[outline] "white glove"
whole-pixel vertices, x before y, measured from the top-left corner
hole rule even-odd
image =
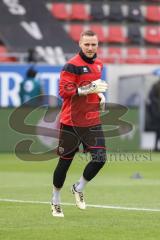
[[[100,99],[100,107],[103,113],[104,111],[105,113],[105,104],[106,100],[104,95],[102,94],[104,93],[98,93],[98,95]]]
[[[94,93],[98,93],[105,92],[108,88],[108,84],[104,81],[100,79],[96,80],[85,86],[79,87],[78,89],[78,93],[81,97],[81,95],[85,95]]]

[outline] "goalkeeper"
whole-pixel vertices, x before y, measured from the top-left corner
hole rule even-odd
[[[61,206],[60,192],[63,186],[67,172],[76,153],[80,144],[82,143],[85,151],[91,152],[91,161],[86,166],[80,179],[72,186],[71,190],[74,195],[77,207],[83,210],[86,208],[83,191],[87,183],[92,180],[103,166],[106,160],[106,154],[105,141],[100,119],[100,108],[104,109],[105,103],[105,98],[103,94],[108,88],[107,83],[101,79],[101,75],[103,66],[101,61],[96,58],[96,54],[98,46],[98,39],[96,34],[89,30],[88,31],[82,32],[80,38],[79,45],[81,49],[79,53],[72,58],[66,63],[61,72],[60,79],[59,93],[63,100],[63,102],[60,119],[61,126],[59,140],[58,153],[60,157],[53,175],[53,194],[51,203],[52,211],[52,215],[56,217],[64,217],[64,216]]]

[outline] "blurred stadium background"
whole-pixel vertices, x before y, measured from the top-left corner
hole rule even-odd
[[[0,143],[0,205],[1,209],[0,220],[0,226],[3,239],[32,239],[63,239],[107,239],[158,239],[159,233],[158,227],[160,206],[159,200],[160,174],[158,169],[160,168],[159,153],[154,151],[156,138],[155,129],[152,123],[148,125],[150,114],[147,110],[149,102],[149,94],[153,86],[160,78],[160,0],[81,0],[66,0],[0,0],[0,132],[1,136]],[[35,141],[31,148],[34,153],[41,154],[52,149],[55,143],[52,138],[46,136],[38,137],[36,126],[42,123],[48,105],[50,109],[49,116],[55,116],[48,123],[50,128],[56,118],[61,102],[58,95],[59,74],[62,67],[69,58],[79,50],[78,43],[80,32],[87,29],[91,29],[97,33],[100,41],[98,55],[104,62],[104,69],[102,78],[109,83],[109,91],[106,95],[107,102],[121,104],[127,107],[128,111],[122,118],[132,124],[133,128],[129,133],[123,134],[127,129],[121,129],[119,136],[107,139],[107,144],[109,151],[109,162],[102,172],[87,190],[89,203],[104,206],[113,206],[113,209],[89,208],[88,213],[83,214],[79,212],[71,205],[64,206],[65,210],[68,215],[60,226],[61,221],[53,219],[49,215],[49,207],[44,204],[49,202],[52,178],[52,171],[57,161],[33,162],[22,156],[26,152],[22,149],[21,162],[14,154],[16,144],[20,141],[30,139]],[[22,121],[21,115],[16,115],[11,124],[10,120],[16,108],[21,106],[21,100],[19,95],[20,85],[24,80],[26,72],[30,67],[34,67],[38,73],[38,77],[45,95],[54,96],[48,99],[47,106],[35,110],[27,117],[26,124],[35,126],[30,135],[21,130],[15,131],[11,125],[17,125],[17,130]],[[77,155],[66,184],[67,189],[77,179],[86,159],[83,155]],[[64,202],[71,203],[73,202],[68,190],[64,190]],[[96,199],[94,190],[101,192]],[[119,211],[115,211],[115,206],[122,206]],[[123,207],[127,207],[131,210],[124,212]],[[55,155],[48,159],[57,159]],[[137,207],[140,211],[131,211]],[[29,113],[24,107],[24,114]],[[156,124],[160,129],[160,121]],[[18,230],[19,225],[23,231]],[[146,212],[141,209],[147,208]]]

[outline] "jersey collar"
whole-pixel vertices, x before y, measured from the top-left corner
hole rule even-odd
[[[96,52],[92,58],[88,58],[82,51],[82,49],[79,53],[80,57],[86,62],[90,64],[93,64],[97,56]]]

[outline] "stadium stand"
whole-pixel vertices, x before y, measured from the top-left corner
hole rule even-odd
[[[143,63],[144,61],[145,60],[141,58],[142,54],[142,50],[141,48],[131,47],[129,48],[127,48],[127,52],[126,63],[136,63],[140,64],[138,63]]]
[[[62,64],[64,61],[64,54],[73,53],[78,47],[76,43],[72,40],[64,30],[62,24],[55,18],[54,20],[51,14],[48,10],[45,5],[45,1],[38,1],[38,11],[34,11],[37,9],[37,1],[26,1],[22,0],[20,5],[16,5],[12,6],[6,4],[6,2],[0,1],[0,13],[1,17],[0,26],[0,32],[1,38],[8,50],[12,52],[27,52],[28,49],[35,48],[41,57],[41,59],[50,63],[56,64]],[[58,54],[61,50],[62,54]],[[57,57],[55,62],[56,55]]]
[[[51,12],[54,17],[61,20],[68,20],[70,15],[69,11],[68,10],[67,5],[64,3],[53,3],[51,7]]]
[[[147,6],[146,9],[146,13],[145,17],[147,21],[156,22],[160,22],[160,6],[150,5],[151,6]]]
[[[128,6],[128,11],[127,18],[129,21],[138,22],[142,22],[144,19],[142,14],[142,10],[140,4],[137,2],[130,2]]]
[[[146,26],[144,32],[145,30],[144,37],[145,41],[151,44],[160,44],[160,27],[158,26]]]
[[[69,34],[72,39],[77,42],[78,42],[80,37],[80,33],[84,30],[84,25],[80,24],[73,24],[69,26]]]
[[[108,27],[107,40],[106,38],[107,42],[112,43],[124,43],[128,40],[127,39],[125,35],[125,30],[123,26],[124,25],[109,25]]]
[[[75,0],[77,1],[69,0],[65,1],[61,0],[46,0],[28,1],[23,0],[13,2],[9,5],[9,1],[0,1],[0,13],[1,17],[0,28],[0,35],[4,46],[0,52],[1,62],[5,54],[8,59],[13,61],[13,57],[9,58],[9,53],[17,53],[17,62],[21,53],[25,55],[31,47],[40,54],[39,61],[44,61],[55,64],[60,64],[79,49],[78,42],[81,30],[91,29],[97,33],[100,41],[100,48],[99,53],[105,62],[116,62],[139,63],[155,63],[159,62],[160,32],[160,0],[103,0]],[[34,11],[38,7],[38,11]],[[136,60],[134,57],[136,54]],[[106,56],[106,54],[111,56]]]
[[[91,2],[90,9],[90,15],[92,20],[98,20],[100,21],[105,19],[105,15],[103,7],[102,2],[98,1],[100,2]]]
[[[142,38],[140,28],[138,24],[129,24],[128,27],[128,42],[132,43],[133,44],[141,44],[142,42]]]
[[[158,59],[157,60],[156,56],[160,56],[160,48],[147,48],[145,52],[145,63],[149,63],[152,64],[150,63],[160,64],[160,58]]]
[[[100,42],[104,43],[106,40],[106,38],[104,28],[101,24],[91,24],[89,28],[93,31],[97,33],[99,39],[99,43]]]
[[[123,55],[123,49],[120,47],[109,47],[105,50],[104,51],[104,52],[102,56],[104,56],[103,58],[105,62],[110,63],[116,63],[114,62],[118,61],[118,63],[122,63],[124,62]]]
[[[119,21],[117,22],[121,21],[120,22],[122,21],[124,17],[123,15],[122,6],[121,2],[114,2],[114,1],[110,3],[109,7],[110,11],[109,9],[109,13],[108,17],[110,21]]]
[[[81,21],[85,20],[89,20],[89,16],[88,14],[86,5],[82,3],[73,3],[71,6],[71,12],[70,19],[73,20],[83,20]]]
[[[0,45],[0,62],[12,62],[16,61],[16,58],[14,57],[9,56],[9,53],[7,49],[4,45]]]

